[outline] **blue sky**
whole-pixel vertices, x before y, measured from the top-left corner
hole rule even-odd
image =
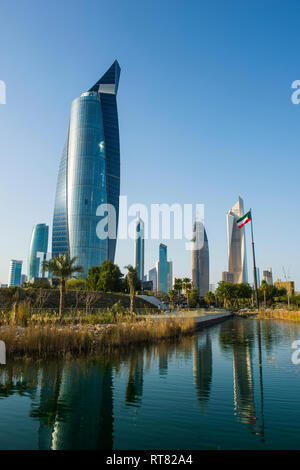
[[[67,129],[71,102],[95,82],[116,58],[122,68],[118,98],[121,144],[121,194],[128,196],[129,203],[204,203],[206,228],[210,246],[211,282],[216,283],[227,266],[225,214],[241,194],[247,210],[250,206],[253,211],[257,260],[260,270],[272,265],[275,277],[283,277],[282,270],[284,266],[300,291],[299,220],[299,155],[300,107],[291,103],[291,83],[300,77],[300,58],[298,53],[300,6],[298,1],[262,0],[241,1],[91,0],[78,1],[2,0],[0,17],[0,39],[1,47],[0,78],[7,84],[7,105],[0,105],[1,211],[0,251],[0,282],[7,282],[9,258],[26,259],[33,224],[45,222],[51,225],[58,166]],[[190,255],[180,241],[169,241],[168,254],[173,261],[175,276],[190,275]],[[121,241],[118,246],[116,262],[122,267],[133,260],[132,241]],[[146,269],[152,268],[158,254],[158,241],[146,244]],[[249,279],[251,280],[250,233],[247,227]]]

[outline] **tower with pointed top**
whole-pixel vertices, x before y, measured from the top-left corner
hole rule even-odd
[[[228,249],[228,272],[233,273],[233,284],[239,283],[248,282],[247,265],[246,250],[245,231],[244,227],[240,228],[237,225],[237,220],[244,215],[244,205],[243,200],[240,196],[235,205],[226,213]]]
[[[135,237],[134,260],[134,264],[137,271],[137,275],[139,280],[144,281],[144,258],[145,244],[144,223],[142,219],[138,216],[135,227]]]
[[[209,290],[209,248],[207,235],[203,223],[198,220],[194,221],[193,229],[192,248],[191,252],[192,276],[192,281],[193,287],[197,289],[200,297],[204,297]]]
[[[68,132],[61,159],[57,183],[53,221],[52,244],[52,255],[67,254],[71,257],[77,256],[77,263],[83,267],[82,277],[87,277],[89,267],[101,265],[103,261],[107,259],[114,262],[118,224],[120,184],[120,150],[118,117],[116,97],[118,89],[120,70],[119,64],[116,60],[107,71],[94,86],[73,101]],[[97,213],[97,208],[102,204],[108,204],[113,206],[116,218],[115,233],[105,238],[99,238],[96,232],[97,225],[101,218]]]

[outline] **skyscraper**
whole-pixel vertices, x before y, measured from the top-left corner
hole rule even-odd
[[[144,281],[144,223],[143,221],[139,216],[136,222],[135,235],[135,249],[134,264],[137,271],[138,278],[142,281]]]
[[[157,290],[157,268],[155,267],[151,269],[150,268],[148,275],[149,282],[150,281],[152,281],[153,287],[153,291],[156,292]]]
[[[47,253],[48,245],[48,237],[49,229],[48,225],[44,224],[36,224],[33,228],[31,238],[28,259],[28,277],[29,281],[33,279],[38,277],[41,270],[40,261],[40,256],[36,256],[38,252]]]
[[[273,268],[269,267],[267,269],[263,271],[263,280],[267,282],[268,285],[273,285],[273,280],[272,269]]]
[[[244,215],[244,207],[242,198],[240,196],[237,202],[226,214],[228,247],[228,272],[233,274],[234,283],[248,282],[247,266],[246,251],[245,228],[238,228],[236,221]]]
[[[167,279],[169,268],[167,260],[167,246],[161,243],[160,243],[159,247],[159,251],[158,272],[158,291],[165,292],[166,294],[167,290]]]
[[[94,86],[73,101],[68,132],[61,160],[57,183],[53,224],[52,252],[54,256],[61,254],[68,254],[72,257],[77,256],[77,263],[83,267],[83,277],[87,275],[88,269],[92,266],[101,265],[104,260],[108,259],[114,262],[118,224],[120,184],[120,151],[118,118],[116,98],[118,88],[120,72],[119,64],[116,60],[107,71]],[[96,232],[97,225],[101,218],[97,213],[97,208],[102,204],[109,204],[115,209],[116,219],[116,231],[106,238],[99,238]]]
[[[193,227],[193,235],[191,248],[192,268],[192,281],[193,287],[197,289],[201,297],[204,297],[209,290],[209,249],[207,235],[204,226],[200,221],[196,220]]]
[[[10,260],[8,286],[21,286],[21,279],[22,265],[23,261],[21,260]]]

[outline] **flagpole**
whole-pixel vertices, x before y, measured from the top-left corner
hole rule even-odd
[[[252,211],[250,208],[251,214],[251,228],[252,246],[253,264],[254,285],[255,289],[256,307],[258,310],[259,306],[258,292],[257,279],[257,274],[255,258],[254,238],[253,235],[253,226]]]

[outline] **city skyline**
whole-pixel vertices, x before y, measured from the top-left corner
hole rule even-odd
[[[0,37],[6,48],[1,74],[7,89],[6,105],[0,105],[0,116],[3,133],[0,150],[3,160],[1,193],[3,201],[10,194],[9,204],[4,206],[2,218],[5,222],[5,230],[1,232],[0,255],[0,282],[6,282],[9,259],[24,259],[24,273],[32,226],[41,220],[51,225],[57,170],[69,115],[69,105],[76,96],[117,58],[124,69],[119,100],[122,164],[121,194],[127,194],[130,202],[165,202],[170,204],[177,201],[205,204],[205,225],[210,236],[211,256],[211,282],[216,284],[227,267],[225,212],[240,192],[252,206],[257,265],[261,270],[270,265],[273,269],[274,278],[283,277],[282,266],[286,268],[298,287],[300,282],[299,257],[297,250],[298,226],[288,233],[284,228],[297,209],[297,200],[294,196],[299,166],[298,136],[300,123],[299,107],[291,103],[291,84],[298,77],[299,65],[291,47],[299,29],[293,11],[298,11],[297,3],[292,1],[291,11],[284,14],[289,26],[282,22],[282,9],[276,4],[272,10],[272,21],[267,14],[268,8],[260,2],[253,2],[250,8],[219,4],[217,15],[213,5],[200,6],[194,3],[194,14],[180,6],[160,5],[160,16],[133,1],[130,7],[91,3],[95,15],[90,15],[79,1],[77,11],[55,2],[50,5],[46,22],[39,3],[34,0],[31,13],[22,4],[16,9],[12,3],[3,6],[5,21],[0,32]],[[191,275],[190,254],[183,249],[183,241],[167,240],[169,255],[174,261],[174,277]],[[133,257],[133,242],[120,240],[114,261],[123,269]],[[198,85],[193,88],[193,97],[190,101],[180,92],[193,63],[192,79]],[[145,271],[154,265],[156,247],[160,240],[147,243]],[[101,13],[104,37],[111,37],[104,47],[98,43],[96,15]],[[184,43],[178,35],[178,22],[181,26],[180,34],[188,39]],[[246,17],[248,22],[241,34],[240,24]],[[183,170],[181,141],[185,142]],[[249,257],[249,283],[252,279],[251,261]],[[13,173],[15,190],[11,193],[11,177]],[[254,23],[256,32],[254,42],[251,31]],[[248,258],[251,246],[247,236]],[[62,15],[57,17],[57,8],[62,9]],[[274,223],[280,213],[281,223]],[[202,178],[199,186],[199,174],[208,176]],[[153,23],[158,34],[153,36]],[[223,92],[218,92],[221,80]]]

